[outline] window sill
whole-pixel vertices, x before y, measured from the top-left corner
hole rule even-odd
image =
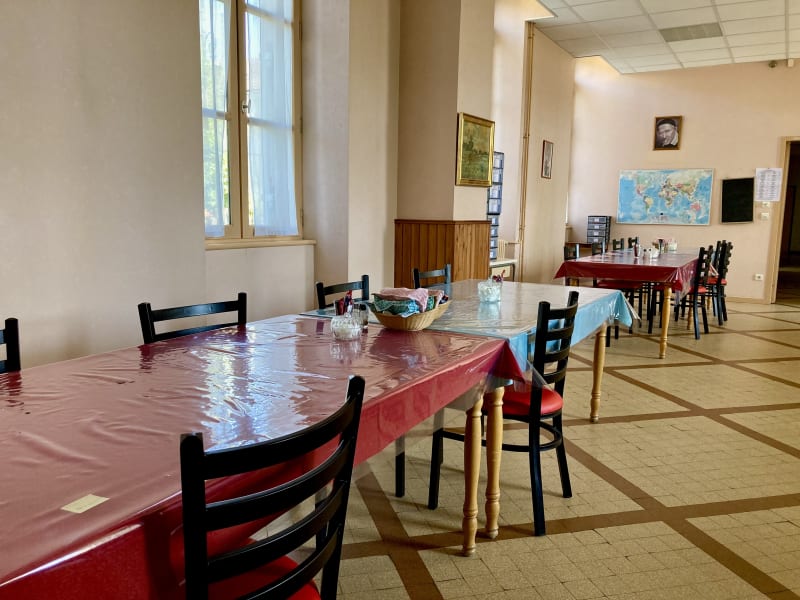
[[[315,245],[317,241],[305,239],[284,239],[280,240],[270,239],[205,239],[205,250],[224,250],[250,248],[277,247],[305,245]]]

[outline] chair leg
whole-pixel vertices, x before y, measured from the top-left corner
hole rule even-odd
[[[556,447],[556,453],[560,476],[562,489],[563,498],[572,498],[572,492],[567,461],[566,450],[563,436],[562,423],[562,417],[559,415],[553,418],[553,425],[561,437],[561,444]]]
[[[529,424],[529,464],[533,512],[534,536],[542,536],[546,534],[546,527],[543,502],[543,493],[541,473],[540,430],[538,420]]]
[[[432,447],[430,465],[429,488],[428,509],[436,509],[438,505],[440,477],[441,466],[443,461],[443,430],[440,428],[435,430],[432,436]]]
[[[395,460],[395,496],[399,498],[404,496],[405,492],[405,452],[396,454]]]
[[[693,302],[691,308],[693,316],[694,331],[694,335],[695,339],[700,339],[699,325],[698,316],[698,303],[699,305],[698,299],[696,293],[693,298]],[[705,313],[705,309],[703,306],[703,310]]]
[[[701,301],[701,305],[703,324],[704,333],[708,334],[709,332],[708,319],[706,303],[705,301]]]

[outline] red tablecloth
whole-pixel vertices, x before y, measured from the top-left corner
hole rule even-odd
[[[0,598],[165,598],[175,591],[179,575],[170,563],[170,546],[174,557],[180,521],[178,441],[181,432],[202,431],[209,449],[268,439],[303,428],[325,417],[343,402],[349,374],[363,375],[367,383],[356,460],[361,462],[483,380],[492,370],[506,376],[519,370],[505,341],[444,332],[402,332],[371,325],[368,333],[352,343],[333,340],[329,320],[287,316],[224,329],[0,375],[0,422],[3,428],[0,451],[5,463],[0,475]],[[80,513],[65,511],[65,506],[82,498],[91,506],[93,497],[107,499]]]
[[[691,285],[697,263],[697,254],[661,253],[655,261],[643,257],[635,258],[631,250],[625,250],[584,257],[563,262],[555,275],[556,278],[566,277],[577,278],[604,278],[627,281],[669,283],[674,291],[681,292],[687,290]]]

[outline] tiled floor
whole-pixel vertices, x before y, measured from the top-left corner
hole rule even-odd
[[[429,442],[426,431],[418,432],[419,443],[408,449],[406,497],[399,499],[392,496],[394,471],[391,451],[370,460],[353,485],[340,578],[340,600],[471,598],[511,599],[667,599],[800,598],[800,291],[785,290],[772,305],[729,303],[729,321],[696,341],[683,320],[672,326],[667,359],[658,360],[658,335],[622,332],[607,353],[600,423],[588,423],[591,341],[575,347],[567,381],[565,419],[573,498],[561,498],[554,456],[546,453],[543,473],[548,536],[533,538],[527,461],[524,455],[504,452],[502,466],[501,530],[497,540],[480,538],[474,558],[459,556],[463,484],[461,444],[446,441],[439,509],[426,509]],[[525,434],[521,429],[508,426],[506,438]]]

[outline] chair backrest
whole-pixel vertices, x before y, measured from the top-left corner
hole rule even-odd
[[[318,308],[323,309],[333,305],[333,301],[327,302],[327,296],[335,294],[341,294],[350,291],[354,291],[361,290],[361,300],[365,301],[369,301],[369,278],[366,274],[361,276],[361,280],[324,286],[323,282],[318,281],[315,285],[318,303]]]
[[[159,309],[152,309],[150,303],[139,303],[138,310],[144,343],[151,343],[157,341],[234,325],[244,325],[247,321],[247,295],[243,292],[239,292],[236,300]],[[237,321],[200,326],[160,333],[156,333],[155,326],[157,322],[224,313],[237,311]]]
[[[723,240],[717,244],[719,244],[719,249],[716,255],[716,259],[714,265],[718,275],[718,280],[722,283],[722,279],[726,278],[729,267],[733,244],[727,240]]]
[[[698,259],[693,282],[693,291],[699,290],[702,287],[707,286],[714,252],[714,246],[710,245],[707,247],[700,247],[698,253]]]
[[[633,246],[637,243],[639,243],[639,236],[635,236],[637,237],[628,237],[627,240],[628,248],[633,248]]]
[[[412,269],[412,275],[415,289],[423,287],[421,280],[436,278],[439,279],[443,278],[443,280],[430,283],[426,282],[427,285],[431,285],[437,283],[451,284],[451,266],[448,262],[443,268],[439,269],[422,272],[416,267]]]
[[[575,243],[569,244],[564,244],[564,260],[574,260],[578,258],[580,254],[579,248],[580,248],[579,244]]]
[[[619,250],[623,250],[625,246],[624,245],[624,238],[620,238],[619,240],[613,239],[612,240],[612,250],[616,251]]]
[[[322,598],[334,598],[336,594],[341,548],[364,389],[364,378],[352,375],[348,385],[346,401],[339,410],[323,421],[295,433],[271,440],[220,450],[204,451],[202,435],[198,433],[182,434],[180,445],[184,546],[186,581],[186,597],[195,600],[208,598],[208,587],[216,582],[241,596],[251,592],[265,592],[260,598],[288,598],[322,572],[320,591]],[[263,479],[263,489],[255,490],[250,485],[240,495],[207,502],[205,485],[208,480],[234,476],[296,461],[314,457],[317,466],[303,470],[294,478],[275,485]],[[245,528],[250,525],[258,529],[264,518],[284,513],[284,518],[273,522],[266,538],[214,556],[208,556],[207,533],[232,527]],[[309,553],[299,564],[284,558],[301,548]],[[291,509],[294,517],[291,522],[285,513]],[[276,562],[281,566],[280,570],[268,568]]]
[[[579,295],[578,291],[571,291],[568,297],[568,305],[563,308],[551,308],[550,303],[543,301],[539,303],[536,331],[532,334],[533,340],[528,345],[533,347],[533,352],[529,359],[533,368],[549,384],[553,385],[556,392],[563,396],[566,373],[575,318],[577,312]]]
[[[0,345],[5,345],[6,349],[6,356],[5,360],[0,360],[0,373],[21,370],[21,361],[19,337],[18,322],[17,318],[9,318],[5,320],[4,329],[0,330]]]
[[[604,254],[606,250],[605,242],[593,242],[591,246],[591,253],[594,257],[594,255]]]

